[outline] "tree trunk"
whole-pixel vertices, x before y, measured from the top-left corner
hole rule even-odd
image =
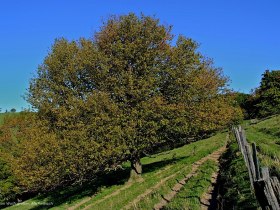
[[[130,180],[140,179],[139,178],[141,177],[142,171],[142,165],[140,161],[140,158],[134,158],[130,161],[131,163],[131,167]]]

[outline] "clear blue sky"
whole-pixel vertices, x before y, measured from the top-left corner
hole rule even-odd
[[[214,59],[216,66],[223,68],[225,74],[231,78],[230,88],[247,93],[253,88],[258,86],[263,72],[267,69],[280,69],[280,0],[274,0],[171,0],[84,0],[48,0],[44,1],[34,0],[2,0],[0,4],[0,108],[9,110],[13,107],[19,110],[23,107],[29,107],[22,97],[28,87],[28,83],[47,54],[55,38],[64,37],[68,39],[77,39],[81,37],[90,37],[99,27],[102,19],[106,19],[111,14],[126,14],[133,11],[139,15],[141,11],[146,15],[155,15],[164,23],[173,25],[173,35],[181,34],[194,39],[201,44],[200,51],[206,56]]]

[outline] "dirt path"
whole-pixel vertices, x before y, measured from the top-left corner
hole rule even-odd
[[[92,206],[100,203],[107,199],[108,199],[114,196],[119,194],[122,191],[127,189],[135,183],[133,182],[128,182],[126,185],[121,188],[108,195],[101,199],[93,203],[88,206],[87,206],[83,209],[88,209],[92,207]],[[78,208],[92,199],[95,195],[93,195],[85,198],[81,201],[75,205],[71,207],[67,208],[67,210],[74,210],[78,209]],[[159,175],[170,168],[171,166],[169,165],[155,174],[155,175]],[[141,180],[141,182],[143,181],[145,180]],[[139,182],[138,180],[137,182]]]
[[[200,201],[201,203],[201,210],[208,210],[211,205],[212,200],[214,196],[213,196],[215,185],[216,181],[217,183],[218,173],[216,172],[214,172],[211,177],[211,185],[207,190],[202,196]]]
[[[80,202],[73,206],[68,208],[67,210],[74,210],[78,208],[79,207],[93,198],[94,197],[87,197]]]
[[[98,200],[95,202],[85,207],[84,210],[89,209],[91,209],[93,206],[98,204],[104,201],[105,200],[110,198],[116,195],[117,195],[124,190],[125,190],[131,186],[132,184],[132,182],[128,182],[125,186],[121,188],[106,196],[99,200]],[[141,181],[142,183],[142,180]]]
[[[92,206],[97,204],[113,196],[117,195],[122,191],[130,187],[132,184],[133,183],[129,182],[126,184],[121,188],[108,195],[101,199],[85,207],[84,209],[88,209],[92,207]],[[90,197],[88,197],[84,199],[80,202],[73,206],[68,208],[67,210],[73,210],[77,209],[85,203],[91,200],[94,196]]]
[[[173,186],[172,190],[168,194],[164,195],[162,200],[154,206],[154,209],[157,210],[161,209],[169,203],[176,195],[180,190],[186,183],[186,181],[190,179],[192,176],[196,175],[197,172],[199,168],[204,162],[208,160],[212,160],[218,162],[218,160],[221,155],[226,149],[226,147],[224,146],[209,155],[201,159],[193,164],[191,172],[183,179]]]
[[[170,194],[164,196],[164,200],[163,198],[162,201],[155,205],[154,209],[159,209],[166,205],[177,193],[186,182],[188,179],[195,175],[200,165],[204,163],[207,160],[211,159],[215,161],[219,158],[221,153],[225,150],[225,147],[221,147],[220,149],[199,160],[192,164],[192,169],[190,173],[182,180],[177,183],[172,189],[172,193],[171,191]],[[145,192],[138,196],[132,201],[126,205],[123,209],[129,209],[136,205],[139,202],[145,197],[151,193],[155,190],[161,187],[164,183],[170,179],[171,179],[181,172],[181,170],[179,170],[179,171],[163,179],[158,183],[152,187],[146,190]],[[112,193],[106,196],[101,199],[86,206],[84,209],[90,209],[95,205],[99,204],[105,200],[110,198],[119,194],[124,190],[128,189],[129,187],[133,185],[133,182],[129,182],[124,185],[124,186]],[[68,208],[68,210],[74,210],[79,208],[84,204],[91,200],[94,196],[94,195],[90,197],[87,197],[80,202],[73,206]],[[163,170],[158,172],[159,174],[166,170],[172,166],[168,166]],[[187,166],[183,168],[190,167],[188,166]]]
[[[143,193],[138,196],[132,201],[126,205],[123,209],[129,209],[134,206],[145,197],[151,193],[155,190],[160,187],[168,180],[174,177],[179,173],[181,172],[179,171],[175,173],[167,177],[166,177],[159,182],[159,183],[148,189]]]
[[[165,182],[174,177],[181,172],[181,170],[161,180],[159,183],[148,189],[143,193],[135,198],[135,199],[125,206],[123,209],[129,209],[136,205],[139,202],[144,198],[155,190],[161,187]],[[193,162],[192,170],[184,179],[185,181],[192,177],[198,169],[199,166],[207,160],[210,159],[218,159],[220,156],[220,150],[224,151],[225,150],[225,146],[223,147],[222,147],[218,150],[207,156],[194,163]],[[175,186],[174,186],[176,189],[183,184],[183,180],[182,180]],[[157,206],[153,207],[156,208]],[[189,166],[184,167],[185,168]],[[165,201],[164,198],[163,201]],[[164,205],[161,207],[162,208]]]

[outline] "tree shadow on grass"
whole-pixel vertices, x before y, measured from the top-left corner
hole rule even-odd
[[[182,159],[186,159],[191,156],[184,156],[186,157],[174,158],[160,161],[147,164],[143,165],[143,173],[147,173],[152,172],[156,170],[160,170],[159,169],[171,164],[175,163],[182,160]]]
[[[59,205],[67,203],[71,205],[77,201],[87,196],[92,196],[99,192],[100,188],[106,188],[115,185],[121,185],[125,184],[128,180],[130,175],[130,168],[120,169],[104,174],[100,174],[98,178],[92,182],[88,182],[82,185],[69,187],[63,189],[57,190],[53,192],[40,195],[33,199],[34,203],[32,204],[35,206],[30,209],[34,210],[38,210],[49,209]],[[154,171],[164,167],[168,165],[187,158],[188,157],[182,157],[180,158],[176,158],[165,160],[143,165],[143,173],[153,172]],[[40,205],[35,205],[36,203]]]
[[[130,171],[129,167],[128,168],[120,169],[104,174],[100,174],[98,178],[97,178],[92,182],[88,182],[78,186],[70,186],[63,189],[59,189],[53,192],[44,194],[37,196],[33,203],[34,207],[30,208],[33,210],[39,210],[52,208],[60,205],[66,203],[71,204],[84,197],[88,196],[92,196],[98,192],[102,188],[106,188],[115,185],[122,185],[129,179]]]

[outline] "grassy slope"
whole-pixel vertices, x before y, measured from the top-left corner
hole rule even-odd
[[[204,192],[206,192],[208,188],[211,184],[211,177],[213,173],[213,172],[217,171],[218,166],[217,165],[214,161],[210,160],[208,160],[201,166],[196,176],[194,176],[189,180],[188,181],[181,191],[177,194],[174,200],[173,200],[165,207],[162,209],[169,210],[177,210],[186,209],[199,210],[201,207],[200,199]]]
[[[251,188],[248,171],[245,165],[243,157],[233,136],[231,136],[231,142],[229,142],[227,151],[222,157],[221,161],[220,182],[219,192],[220,194],[220,201],[225,209],[257,209],[258,205],[254,194]]]
[[[222,200],[224,208],[229,209],[235,208],[238,209],[257,209],[258,205],[256,199],[254,195],[250,189],[250,184],[248,172],[241,154],[239,151],[238,146],[235,140],[229,143],[229,148],[222,158],[221,183],[220,196]],[[250,122],[246,121],[243,126],[245,127],[247,139],[249,143],[255,142],[257,146],[259,154],[258,155],[263,166],[268,166],[273,172],[279,176],[280,172],[280,167],[279,163],[280,155],[280,144],[279,146],[280,138],[280,116],[274,116],[274,117],[261,121],[255,124],[250,124]],[[230,139],[234,139],[233,135]]]
[[[258,157],[260,158],[261,164],[261,165],[270,167],[271,168],[273,173],[280,177],[280,115],[279,115],[268,119],[252,125],[248,125],[245,127],[247,136],[248,142],[255,142],[257,146],[259,154]]]
[[[157,154],[151,157],[146,157],[141,160],[143,164],[143,181],[128,183],[129,169],[124,166],[125,169],[120,171],[114,172],[106,177],[103,177],[93,185],[89,185],[80,189],[68,189],[48,195],[38,196],[23,203],[19,206],[12,206],[6,209],[19,209],[23,210],[28,209],[49,209],[66,209],[79,203],[85,201],[78,209],[81,209],[85,207],[92,209],[120,209],[127,205],[140,195],[147,191],[147,189],[151,189],[151,193],[148,194],[137,203],[133,208],[150,209],[160,200],[162,195],[169,191],[171,186],[184,177],[191,169],[191,164],[216,150],[225,144],[226,138],[226,134],[222,133],[207,139],[190,144],[173,150]],[[53,203],[52,206],[35,206],[39,203]],[[155,188],[156,184],[159,187]],[[90,196],[94,194],[91,198]]]

